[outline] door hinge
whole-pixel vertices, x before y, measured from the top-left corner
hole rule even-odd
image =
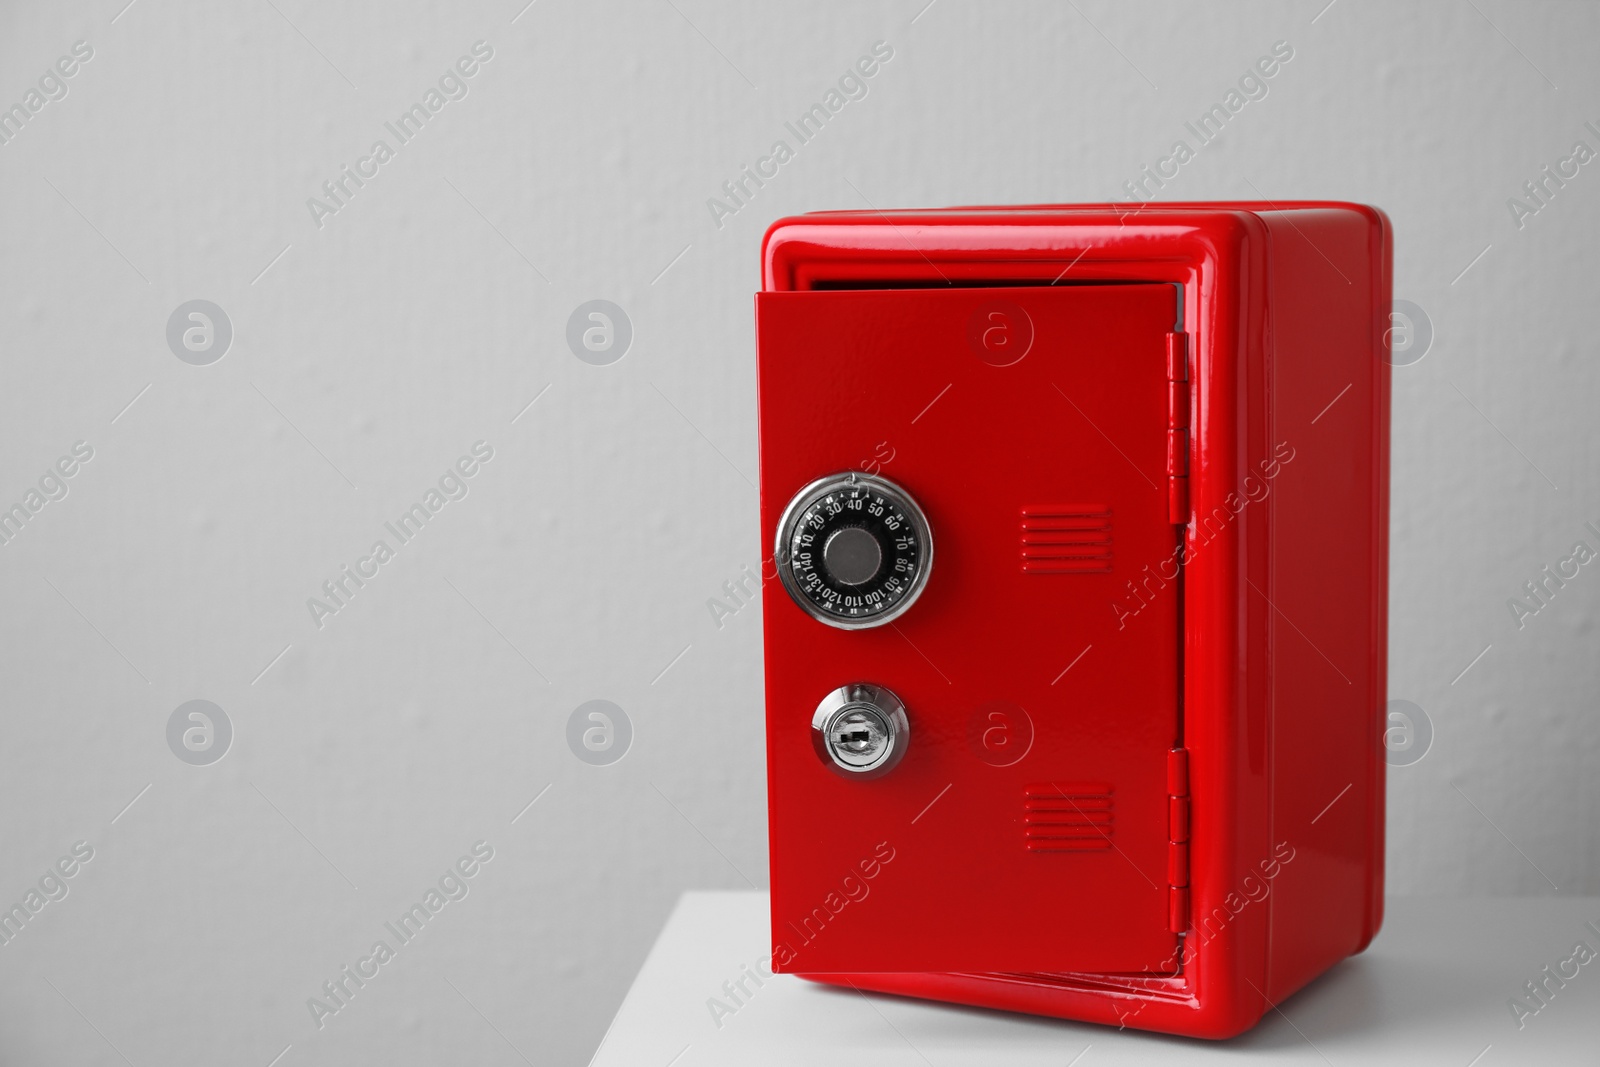
[[[1189,924],[1189,854],[1190,799],[1188,793],[1188,761],[1186,748],[1178,747],[1168,751],[1167,788],[1169,803],[1169,839],[1167,879],[1169,890],[1169,930],[1174,933],[1185,933]]]
[[[1185,526],[1189,518],[1190,383],[1189,376],[1189,336],[1182,332],[1170,332],[1166,335],[1167,347],[1168,433],[1167,461],[1169,522]]]

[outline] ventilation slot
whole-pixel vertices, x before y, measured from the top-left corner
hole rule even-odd
[[[1104,783],[1045,783],[1026,786],[1024,796],[1024,830],[1026,849],[1031,852],[1070,852],[1111,850],[1114,830],[1114,807],[1111,787]]]
[[[1029,506],[1021,509],[1020,533],[1021,563],[1023,572],[1033,574],[1078,573],[1109,573],[1112,568],[1111,510],[1103,505],[1063,505],[1059,506]]]

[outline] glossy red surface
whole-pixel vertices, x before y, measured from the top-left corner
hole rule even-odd
[[[1133,970],[1172,956],[1177,937],[1167,930],[1167,755],[1177,728],[1177,612],[1171,595],[1121,631],[1112,605],[1140,564],[1173,557],[1177,538],[1167,516],[1165,339],[1177,316],[1174,286],[1141,285],[977,290],[871,290],[762,294],[758,301],[764,434],[775,443],[763,456],[764,529],[775,529],[785,502],[819,475],[871,466],[920,502],[934,533],[935,561],[921,599],[892,625],[855,632],[821,625],[781,592],[765,599],[775,933],[796,952],[788,968],[821,971],[1049,968]],[[871,780],[847,779],[817,758],[810,739],[812,712],[825,694],[852,681],[885,685],[907,702],[914,729],[907,755],[891,774]],[[1031,319],[1032,347],[1011,366],[991,366],[969,344],[969,324],[999,304]],[[823,903],[852,871],[870,896],[833,914]],[[869,884],[856,869],[882,842],[895,856]]]
[[[1353,204],[1175,204],[1128,213],[1093,206],[815,214],[776,223],[765,242],[759,317],[763,542],[770,553],[778,515],[799,485],[839,469],[870,469],[900,482],[927,510],[938,552],[924,597],[889,628],[838,632],[802,614],[775,579],[764,590],[774,943],[776,969],[890,992],[1207,1037],[1237,1034],[1285,996],[1371,940],[1381,920],[1387,550],[1389,225],[1380,212]],[[845,780],[820,763],[807,738],[811,709],[828,689],[854,679],[890,685],[908,702],[913,742],[897,769],[871,782]],[[1109,559],[1088,550],[1066,571],[1025,571],[1024,510],[1049,533],[1110,525]],[[1007,367],[972,348],[971,316],[996,300],[1027,311],[1034,347]],[[1022,758],[1004,767],[973,726],[993,700],[1026,710],[1034,741]],[[1038,800],[1058,793],[1078,798],[1062,822],[1105,830],[1108,848],[1029,849],[1061,811]],[[1189,352],[1188,387],[1168,388],[1165,345],[1176,290]],[[1166,472],[1187,467],[1187,521],[1168,526]],[[1182,537],[1182,576],[1162,582],[1162,562]],[[1167,748],[1187,751],[1186,783],[1165,768]],[[1190,430],[1169,447],[1168,422]]]

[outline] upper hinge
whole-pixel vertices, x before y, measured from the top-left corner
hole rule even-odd
[[[1190,808],[1187,749],[1178,747],[1170,750],[1168,756],[1167,790],[1169,802],[1169,837],[1167,879],[1169,890],[1169,931],[1182,934],[1189,926]]]
[[[1182,332],[1169,332],[1166,336],[1166,371],[1168,398],[1168,437],[1167,460],[1169,522],[1185,526],[1189,518],[1190,381],[1189,376],[1189,335]]]

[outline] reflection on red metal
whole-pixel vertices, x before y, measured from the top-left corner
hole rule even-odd
[[[1335,962],[1364,948],[1381,924],[1388,497],[1390,226],[1380,211],[1340,202],[1152,205],[1132,213],[1094,205],[823,213],[781,220],[766,235],[758,316],[762,539],[774,559],[763,591],[774,969],[873,990],[1204,1037],[1233,1036]],[[839,690],[882,695],[884,707],[821,702]],[[862,456],[891,456],[864,474]]]

